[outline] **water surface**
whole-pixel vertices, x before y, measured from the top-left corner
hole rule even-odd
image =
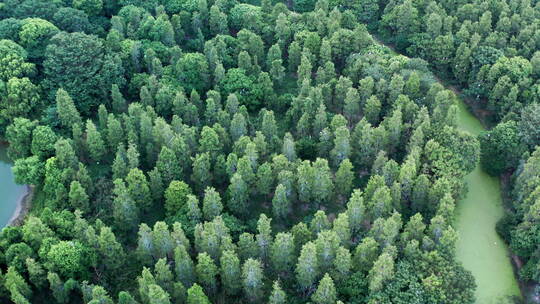
[[[20,201],[26,193],[26,186],[15,184],[13,174],[11,169],[12,163],[7,156],[6,151],[6,147],[0,144],[0,229],[7,225],[14,214]]]
[[[477,287],[476,292],[477,304],[495,304],[501,299],[508,296],[520,296],[520,291],[510,261],[508,248],[496,232],[495,227],[496,223],[504,215],[499,179],[491,176],[484,172],[479,164],[465,179],[468,186],[467,197],[458,203],[456,227],[459,235],[457,246],[457,258],[467,270],[471,271],[476,281]],[[476,136],[484,130],[483,126],[468,110],[462,100],[459,100],[459,115],[458,127]]]

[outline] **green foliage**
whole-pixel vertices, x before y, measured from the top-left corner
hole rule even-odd
[[[207,61],[204,55],[199,53],[187,53],[182,56],[178,61],[175,66],[176,76],[186,91],[189,92],[194,89],[200,92],[208,88],[209,82],[209,69]]]
[[[241,105],[245,105],[251,110],[259,109],[260,105],[259,97],[261,97],[259,92],[256,87],[255,80],[250,76],[246,75],[246,71],[242,69],[238,68],[228,69],[224,77],[219,84],[219,85],[224,95],[227,96],[233,93],[238,99]]]
[[[46,264],[48,268],[59,273],[63,276],[68,277],[84,278],[88,277],[89,273],[88,267],[95,263],[95,257],[92,251],[78,241],[61,241],[56,244],[52,245],[46,254]]]
[[[81,33],[65,33],[61,32],[52,38],[45,51],[43,66],[46,79],[44,85],[49,91],[51,100],[58,89],[63,87],[75,102],[77,107],[83,114],[89,114],[96,109],[101,100],[108,100],[108,89],[113,84],[123,85],[125,81],[122,77],[122,67],[119,62],[119,58],[106,53],[102,43],[96,36],[92,36]]]
[[[189,186],[185,183],[181,181],[172,181],[169,185],[164,194],[165,198],[165,209],[168,215],[171,216],[176,214],[184,210],[187,206],[188,198],[192,192]]]
[[[493,175],[499,175],[507,169],[516,167],[524,149],[519,132],[517,123],[513,121],[498,124],[493,130],[481,134],[479,138],[481,150],[481,162],[484,169],[489,173]]]
[[[502,171],[517,168],[521,155],[537,143],[537,99],[538,55],[533,55],[536,27],[531,7],[526,2],[501,6],[495,15],[491,6],[405,1],[293,1],[288,3],[224,0],[157,1],[125,0],[24,1],[6,0],[0,11],[0,133],[4,134],[17,183],[35,184],[35,202],[22,226],[6,228],[0,235],[0,268],[8,271],[0,277],[0,297],[18,304],[47,298],[52,303],[208,303],[212,302],[293,303],[471,303],[474,289],[471,276],[453,258],[456,233],[449,225],[457,199],[463,194],[463,177],[476,166],[480,149],[476,138],[457,130],[455,96],[434,81],[428,70],[429,63],[442,73],[459,75],[483,104],[506,121],[480,137],[483,164]],[[533,160],[517,173],[515,225],[509,223],[512,248],[527,262],[521,276],[536,279],[536,166]],[[376,45],[366,28],[391,38],[398,48],[425,58],[428,62],[395,55]]]

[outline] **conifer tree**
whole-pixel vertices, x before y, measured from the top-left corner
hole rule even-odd
[[[209,153],[203,153],[201,154],[197,154],[193,162],[193,168],[192,172],[191,179],[195,184],[198,191],[203,191],[206,187],[210,185],[211,177],[210,169],[211,171],[210,157]]]
[[[130,170],[126,178],[128,192],[131,198],[136,202],[137,206],[143,210],[149,210],[151,206],[151,194],[147,179],[143,172],[139,168],[135,168]]]
[[[59,119],[63,126],[69,129],[74,125],[83,123],[81,117],[73,101],[67,92],[63,89],[58,89],[56,96],[56,106]]]
[[[286,189],[284,185],[283,184],[279,184],[276,188],[274,194],[274,196],[272,200],[272,207],[273,215],[278,218],[284,219],[289,214],[290,210],[290,202],[287,196]]]
[[[183,210],[186,206],[188,198],[188,196],[192,194],[191,190],[187,184],[181,181],[172,181],[169,186],[165,191],[165,208],[168,215],[172,216]]]
[[[211,304],[211,303],[201,287],[201,286],[195,283],[193,286],[188,289],[187,294],[188,294],[187,299],[187,304]]]
[[[306,290],[313,286],[316,280],[319,275],[319,267],[317,259],[317,252],[315,244],[311,242],[307,242],[302,248],[296,267],[296,279],[300,287],[304,290]]]
[[[205,189],[204,195],[203,206],[202,210],[204,215],[205,220],[210,221],[215,217],[220,215],[223,209],[223,207],[219,193],[214,189],[214,188],[210,187]]]
[[[315,292],[312,297],[313,302],[317,304],[334,304],[337,298],[336,291],[333,280],[327,272],[320,281],[316,291]]]
[[[287,303],[287,297],[285,293],[280,286],[279,281],[274,281],[273,288],[273,289],[268,300],[268,304],[283,304]]]
[[[222,253],[220,260],[220,271],[221,281],[225,289],[225,292],[230,295],[236,295],[238,292],[241,286],[239,278],[241,274],[240,267],[240,261],[238,257],[235,252],[230,250],[227,250]]]
[[[281,232],[276,235],[273,245],[272,243],[270,261],[271,259],[273,270],[279,273],[283,273],[288,274],[294,265],[295,257],[295,247],[294,238],[291,233],[285,233]]]
[[[248,186],[244,181],[242,175],[236,173],[232,176],[228,190],[228,196],[229,198],[227,206],[230,211],[234,214],[240,216],[247,214],[248,210],[249,191]]]
[[[89,210],[89,198],[85,190],[82,186],[78,181],[72,181],[70,185],[69,198],[70,205],[74,208],[77,209],[81,210],[83,212],[88,212]]]
[[[185,286],[191,286],[195,280],[195,274],[193,261],[187,252],[185,246],[179,244],[174,250],[175,272],[178,280]]]
[[[262,266],[260,262],[256,260],[249,258],[244,264],[242,268],[242,279],[244,292],[246,296],[250,302],[256,302],[262,297],[264,284],[264,278]]]
[[[198,254],[197,259],[196,271],[197,277],[197,281],[203,285],[205,289],[208,293],[213,294],[216,292],[217,285],[216,278],[218,271],[217,267],[211,257],[207,253],[203,252]]]
[[[271,223],[271,218],[267,218],[265,214],[261,214],[257,223],[257,228],[258,234],[256,235],[256,239],[259,250],[259,256],[262,261],[266,262],[270,254],[270,250],[273,241]]]

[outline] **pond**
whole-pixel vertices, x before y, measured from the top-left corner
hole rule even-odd
[[[468,187],[466,198],[458,202],[456,216],[457,214],[456,229],[459,235],[456,254],[458,259],[467,270],[471,271],[476,281],[477,287],[476,292],[477,304],[490,304],[495,303],[499,300],[509,296],[516,296],[521,297],[517,281],[514,275],[508,248],[496,232],[495,225],[504,213],[502,202],[499,178],[490,176],[478,165],[465,179]],[[458,117],[459,117],[458,127],[462,130],[477,135],[484,130],[483,126],[468,110],[465,104],[460,100]]]
[[[19,213],[20,203],[26,194],[27,192],[27,186],[15,184],[13,174],[11,169],[12,163],[7,156],[6,146],[2,145],[0,147],[0,228],[7,226],[15,215]]]

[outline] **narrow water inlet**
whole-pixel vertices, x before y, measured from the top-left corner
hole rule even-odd
[[[504,215],[499,178],[490,176],[477,164],[476,168],[465,178],[468,188],[467,196],[457,204],[456,215],[456,229],[459,235],[456,251],[457,258],[467,270],[471,271],[477,284],[476,293],[476,304],[490,304],[506,297],[513,296],[521,297],[519,286],[514,274],[508,248],[495,230],[496,223]],[[459,99],[458,128],[476,136],[481,133],[484,129],[479,120],[470,113],[463,101]]]

